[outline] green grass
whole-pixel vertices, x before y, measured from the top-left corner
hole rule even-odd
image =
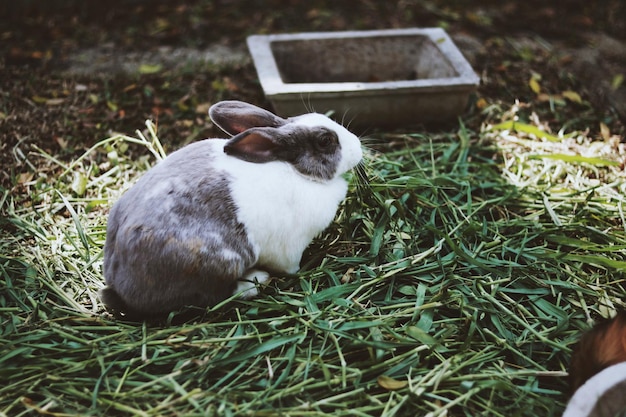
[[[230,300],[209,310],[173,313],[166,323],[133,323],[115,319],[104,310],[96,293],[103,285],[101,268],[107,209],[138,176],[164,154],[155,131],[149,129],[135,138],[119,135],[104,140],[69,166],[42,152],[28,154],[38,171],[30,178],[15,178],[15,187],[0,194],[2,221],[0,248],[0,415],[185,416],[201,415],[370,416],[514,416],[561,415],[566,399],[565,373],[572,346],[594,319],[624,305],[626,260],[625,177],[622,166],[626,153],[618,138],[589,138],[584,132],[540,133],[541,122],[509,124],[510,114],[476,132],[459,125],[457,132],[431,134],[379,134],[371,136],[372,149],[333,225],[308,248],[303,260],[303,271],[296,276],[275,279],[256,300]]]

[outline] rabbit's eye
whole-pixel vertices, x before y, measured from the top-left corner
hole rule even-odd
[[[325,134],[318,136],[316,141],[316,145],[319,150],[328,150],[332,148],[337,142],[337,138],[333,135],[329,133],[330,134]]]

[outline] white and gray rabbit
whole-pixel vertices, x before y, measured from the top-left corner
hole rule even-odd
[[[165,313],[187,305],[211,306],[237,293],[250,298],[257,294],[255,283],[265,282],[272,272],[292,274],[298,271],[302,254],[313,238],[330,224],[347,192],[347,184],[342,175],[356,166],[362,159],[361,143],[355,135],[323,115],[315,113],[284,119],[253,105],[237,101],[223,101],[212,106],[208,112],[214,123],[233,137],[229,139],[207,139],[188,145],[173,153],[151,169],[116,202],[109,215],[104,253],[104,275],[107,286],[100,292],[104,303],[112,309],[130,314],[149,315]]]

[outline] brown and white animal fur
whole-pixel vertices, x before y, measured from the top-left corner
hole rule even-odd
[[[574,351],[570,365],[569,378],[571,394],[573,393],[591,377],[608,367],[626,361],[626,310],[619,312],[614,318],[600,322],[587,332],[582,337]]]

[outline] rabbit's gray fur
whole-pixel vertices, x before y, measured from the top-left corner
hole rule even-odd
[[[215,304],[231,295],[236,287],[237,280],[256,259],[243,225],[235,218],[236,208],[229,192],[229,180],[227,175],[212,168],[211,163],[213,157],[208,141],[200,141],[173,153],[138,181],[111,210],[108,222],[108,235],[106,240],[104,269],[117,293],[122,293],[138,307],[121,309],[157,312],[188,304],[203,306]],[[108,293],[109,303],[104,290],[103,297],[105,303],[116,305],[115,294]],[[177,277],[177,279],[159,280],[161,276]],[[159,285],[159,291],[144,290]],[[114,279],[131,275],[134,279]],[[197,290],[206,287],[206,292]]]

